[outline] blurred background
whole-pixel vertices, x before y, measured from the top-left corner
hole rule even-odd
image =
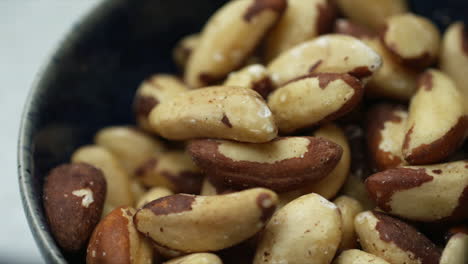
[[[44,263],[30,232],[23,210],[19,194],[17,175],[17,139],[22,108],[29,90],[34,81],[37,74],[66,32],[70,30],[78,18],[102,0],[0,0],[0,125],[1,129],[0,142],[2,149],[0,153],[0,167],[6,169],[1,173],[0,194],[0,207],[3,213],[0,222],[0,263]]]

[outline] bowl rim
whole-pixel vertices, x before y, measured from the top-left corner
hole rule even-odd
[[[41,205],[42,201],[42,197],[34,197],[32,193],[34,165],[33,156],[34,149],[33,136],[37,129],[36,124],[36,118],[40,102],[46,93],[47,87],[54,77],[54,73],[59,66],[54,61],[58,58],[64,57],[78,42],[86,33],[86,31],[92,28],[102,19],[110,15],[114,9],[128,2],[128,0],[97,0],[90,8],[78,17],[68,30],[55,45],[46,60],[39,68],[35,76],[26,98],[20,120],[20,125],[17,144],[17,160],[18,180],[23,209],[31,232],[44,260],[48,263],[66,264],[67,262],[60,248],[55,241],[47,227],[47,221],[45,217],[40,217],[43,213]],[[34,201],[41,198],[40,202]]]

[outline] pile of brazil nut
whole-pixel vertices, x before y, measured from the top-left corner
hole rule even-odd
[[[69,163],[53,168],[45,179],[43,201],[50,231],[65,253],[86,255],[86,263],[253,264],[468,264],[468,159],[462,147],[468,131],[468,32],[462,23],[452,23],[443,35],[430,20],[410,12],[404,0],[232,0],[214,13],[200,32],[183,38],[174,49],[174,61],[181,68],[182,75],[158,73],[144,80],[136,92],[133,105],[137,126],[106,127],[96,133],[93,144],[81,147],[74,152]]]

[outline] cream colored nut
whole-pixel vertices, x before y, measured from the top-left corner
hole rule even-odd
[[[464,114],[464,102],[460,93],[457,89],[454,82],[445,74],[436,70],[427,70],[420,78],[418,91],[411,100],[409,111],[409,116],[405,132],[405,138],[403,146],[403,154],[407,162],[414,165],[436,163],[446,158],[455,151],[465,138],[468,124],[468,119]]]
[[[150,117],[152,128],[166,138],[174,140],[183,140],[197,138],[217,138],[230,139],[238,141],[257,143],[268,142],[277,136],[277,128],[275,124],[273,115],[263,99],[259,94],[252,90],[239,87],[219,86],[209,88],[194,90],[176,97],[169,101],[162,103],[151,112]]]
[[[429,66],[434,63],[439,53],[441,38],[440,33],[437,28],[429,19],[410,13],[405,13],[407,14],[396,15],[389,18],[386,22],[382,36],[382,40],[386,47],[406,65],[418,68],[424,68]]]
[[[164,187],[176,193],[182,192],[187,193],[197,194],[200,192],[203,178],[201,172],[186,153],[181,151],[170,151],[162,154],[158,157],[151,158],[142,164],[136,171],[136,176],[146,187]]]
[[[370,109],[367,119],[367,144],[370,158],[372,159],[373,165],[378,171],[381,171],[405,165],[407,164],[403,157],[402,148],[405,135],[405,130],[408,117],[408,112],[400,105],[394,105],[383,103],[376,105]]]
[[[459,233],[455,235],[450,239],[445,248],[443,252],[441,257],[440,264],[464,264],[468,263],[468,235]]]
[[[115,209],[101,221],[94,231],[89,243],[87,250],[86,263],[90,264],[111,263],[146,264],[153,264],[153,250],[149,241],[136,230],[134,226],[133,217],[135,213],[135,209],[128,207],[119,207]]]
[[[312,261],[317,264],[327,264],[331,262],[339,245],[342,236],[340,215],[339,210],[334,204],[317,194],[309,194],[298,198],[276,212],[264,230],[255,255],[254,264],[284,263],[295,264],[309,263]]]
[[[314,73],[292,80],[274,91],[268,98],[268,104],[275,117],[276,122],[281,133],[286,134],[305,129],[330,121],[337,119],[348,113],[359,104],[364,94],[364,85],[360,80],[348,74],[320,73],[317,74]]]
[[[230,73],[227,79],[224,83],[225,86],[239,86],[247,88],[252,89],[259,93],[265,100],[273,89],[273,85],[266,69],[263,65],[259,64],[253,64],[245,67],[237,72]]]
[[[195,253],[189,255],[170,260],[171,261],[164,262],[164,264],[223,264],[222,260],[217,256],[215,254],[209,253]]]
[[[133,199],[134,203],[135,202],[141,199],[141,198],[145,193],[146,192],[145,188],[139,180],[135,178],[131,178],[133,179],[130,179],[130,189]]]
[[[144,194],[139,200],[137,204],[137,208],[141,208],[148,203],[154,200],[174,194],[173,193],[173,192],[166,188],[162,187],[153,187]]]
[[[112,127],[108,127],[100,130],[95,136],[95,144],[108,149],[119,161],[126,170],[129,175],[133,175],[135,169],[145,161],[156,154],[162,153],[165,149],[163,143],[133,127],[123,126],[116,126]]]
[[[401,14],[408,12],[407,0],[355,0],[351,1],[347,0],[337,0],[337,5],[344,15],[353,21],[357,23],[375,30],[379,30],[385,23],[386,19],[394,15]]]
[[[357,248],[357,237],[354,226],[354,219],[356,215],[360,213],[364,210],[359,202],[355,199],[348,196],[341,196],[334,200],[334,204],[339,208],[341,214],[342,226],[342,237],[341,242],[339,248],[340,251]]]
[[[451,25],[447,30],[443,38],[440,57],[440,66],[441,70],[450,76],[454,80],[457,85],[457,88],[462,92],[465,103],[468,100],[468,87],[467,83],[468,69],[468,28],[463,23],[459,22]],[[466,112],[468,114],[468,104],[465,104]]]
[[[189,58],[192,53],[197,47],[200,41],[200,34],[198,33],[196,34],[192,34],[184,37],[178,42],[173,50],[173,59],[176,64],[180,68],[184,70],[188,61]]]
[[[274,84],[280,86],[293,79],[312,73],[347,73],[359,79],[368,80],[374,72],[378,70],[382,64],[380,56],[368,46],[354,37],[336,34],[332,34],[319,37],[313,40],[302,43],[284,52],[269,64],[267,68]]]
[[[379,212],[366,211],[357,215],[355,219],[355,227],[361,245],[366,252],[373,254],[391,263],[422,264],[439,264],[439,260],[441,256],[440,250],[428,239],[414,228],[402,221]]]
[[[348,175],[349,175],[351,162],[351,157],[350,148],[346,136],[341,128],[334,124],[330,123],[322,127],[315,131],[314,136],[318,137],[322,137],[331,141],[339,145],[343,149],[343,153],[339,162],[330,174],[318,182],[309,184],[302,188],[302,194],[312,193],[316,193],[327,199],[330,199],[334,198],[345,182]]]
[[[147,131],[152,131],[148,118],[154,107],[163,102],[167,101],[180,94],[188,91],[188,87],[177,77],[169,74],[155,74],[143,82],[138,89],[135,96],[133,104],[133,108],[139,127]]]
[[[130,180],[128,175],[115,156],[105,148],[94,145],[79,147],[73,154],[71,159],[73,163],[87,163],[101,170],[104,174],[107,184],[107,193],[104,207],[103,216],[104,216],[118,206],[133,205],[133,198],[130,189]]]
[[[256,188],[248,190],[225,195],[205,196],[198,196],[183,194],[179,194],[161,198],[148,204],[137,212],[135,219],[137,229],[152,239],[155,243],[168,248],[188,253],[197,252],[215,251],[235,245],[249,238],[262,229],[274,211],[277,203],[277,195],[269,190],[261,188]]]
[[[281,53],[291,48],[296,45],[308,40],[312,39],[322,34],[327,33],[331,30],[334,19],[336,15],[336,9],[332,1],[326,0],[288,0],[288,6],[285,12],[277,24],[273,28],[266,38],[264,56],[266,61],[270,61],[276,57]]]
[[[421,166],[410,166],[393,169],[378,173],[371,176],[366,180],[366,186],[372,198],[376,201],[380,208],[391,214],[400,216],[407,219],[430,222],[444,220],[459,220],[468,219],[468,161],[459,161],[444,164]]]
[[[193,140],[187,148],[194,161],[210,178],[227,186],[243,189],[250,187],[265,187],[280,192],[296,189],[306,182],[318,181],[328,175],[337,166],[342,154],[342,150],[340,146],[326,139],[310,137],[285,137],[276,139],[268,143],[258,144],[243,143],[221,140]]]
[[[379,264],[390,264],[390,263],[374,255],[365,252],[360,250],[353,249],[351,250],[347,250],[341,253],[338,257],[333,263],[334,264],[362,264],[366,263]]]
[[[185,76],[185,82],[193,88],[197,88],[205,86],[222,79],[228,74],[240,66],[260,42],[263,37],[280,17],[284,11],[287,5],[286,0],[241,0],[229,2],[212,16],[206,24],[201,34],[201,38],[197,47],[193,52],[188,61]]]

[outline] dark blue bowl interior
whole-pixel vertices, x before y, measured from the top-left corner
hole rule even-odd
[[[177,40],[188,34],[199,31],[206,20],[226,0],[198,0],[194,1],[180,0],[107,0],[73,28],[47,66],[28,98],[22,122],[19,145],[19,167],[20,185],[25,209],[32,231],[46,261],[50,263],[81,262],[79,256],[62,255],[49,234],[42,207],[42,186],[44,177],[51,168],[61,163],[68,161],[71,154],[78,146],[92,142],[93,135],[100,128],[110,125],[134,123],[131,106],[134,93],[140,82],[151,74],[158,72],[176,72],[177,70],[171,60],[172,50]],[[432,1],[411,1],[412,9],[416,12],[430,17],[442,27],[447,25],[447,16],[459,20],[468,18],[468,2],[464,0]]]

